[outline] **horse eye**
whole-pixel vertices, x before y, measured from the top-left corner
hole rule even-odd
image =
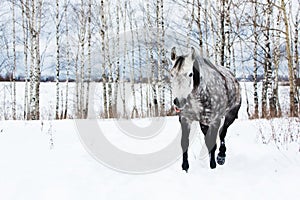
[[[193,75],[193,73],[191,73],[190,72],[189,77],[192,77]]]

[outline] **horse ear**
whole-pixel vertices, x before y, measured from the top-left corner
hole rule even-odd
[[[171,50],[171,60],[174,61],[175,61],[176,57],[176,49],[174,46]]]
[[[192,60],[195,60],[196,55],[194,47],[191,47],[191,56]]]

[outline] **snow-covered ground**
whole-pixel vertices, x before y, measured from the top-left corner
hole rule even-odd
[[[91,199],[127,199],[134,200],[147,199],[151,200],[156,199],[242,199],[297,199],[300,195],[300,168],[299,137],[285,144],[285,148],[280,148],[272,138],[262,138],[261,133],[262,131],[272,136],[272,129],[269,121],[255,120],[251,121],[240,119],[230,127],[227,137],[227,159],[224,166],[219,166],[214,170],[209,169],[208,162],[208,157],[202,158],[199,153],[203,143],[202,133],[197,135],[191,146],[189,155],[190,165],[189,174],[181,171],[181,159],[161,170],[153,173],[137,175],[122,173],[106,167],[95,160],[85,149],[76,130],[76,126],[73,120],[63,121],[36,121],[32,122],[20,121],[0,121],[0,200],[45,200],[49,199],[62,200],[70,199],[74,200]],[[293,127],[282,130],[281,134],[288,134],[292,131],[299,131],[299,119],[280,119],[272,122],[276,130],[285,124]],[[178,130],[179,126],[176,117],[168,117],[162,132],[171,134]],[[114,120],[102,120],[98,123],[105,127],[111,127],[110,132],[116,132],[116,126]],[[116,138],[115,143],[122,148],[122,142]],[[156,141],[158,148],[166,138]],[[195,125],[193,131],[199,132],[199,128]],[[130,151],[134,151],[135,146],[131,145]],[[133,122],[138,124],[139,120]],[[137,143],[136,147],[141,148]]]
[[[53,119],[55,116],[56,94],[56,88],[55,83],[42,82],[40,88],[40,107],[41,119],[46,120]],[[12,114],[12,108],[11,83],[5,82],[0,82],[0,119],[12,119],[11,112]],[[102,83],[91,83],[90,100],[90,110],[92,109],[98,117],[101,116],[103,108],[103,100]],[[132,114],[134,100],[130,83],[126,83],[125,86],[126,96],[123,95],[123,84],[120,83],[118,95],[118,112],[123,116],[123,105],[122,98],[126,98],[126,111],[129,116]],[[248,118],[246,111],[246,93],[248,98],[250,112],[253,112],[253,83],[249,82],[241,82],[243,99],[243,107],[240,109],[239,118],[244,119]],[[153,101],[152,92],[147,91],[152,89],[147,84],[143,84],[142,88],[143,106],[142,105],[143,111],[141,111],[141,104],[140,85],[136,83],[136,105],[140,114],[146,115],[147,106],[146,96],[149,95],[149,102]],[[24,99],[25,83],[19,82],[17,84],[17,119],[23,119],[24,105]],[[68,110],[69,118],[73,119],[76,105],[76,87],[75,83],[69,83],[68,104]],[[285,86],[279,86],[279,99],[281,106],[284,115],[288,116],[289,106],[289,87]],[[171,104],[172,98],[171,99],[168,86],[165,92],[167,109],[169,109]],[[60,83],[60,91],[63,97],[63,103],[65,100],[65,83]],[[258,85],[258,94],[260,100],[261,98],[261,92],[262,84],[261,81]],[[63,109],[60,102],[60,110]]]
[[[54,104],[47,95],[55,95],[52,85],[43,85],[41,98],[42,105],[43,121],[0,121],[0,200],[66,200],[99,199],[107,200],[111,199],[138,200],[170,199],[174,200],[189,199],[298,199],[300,195],[300,118],[285,118],[269,120],[248,120],[246,112],[245,95],[246,90],[250,101],[250,110],[252,105],[251,83],[247,83],[243,93],[243,103],[239,115],[239,119],[230,127],[226,138],[227,150],[227,158],[224,166],[218,166],[213,170],[209,169],[208,156],[203,156],[202,151],[204,141],[198,125],[193,123],[191,143],[189,153],[190,168],[188,173],[182,172],[180,155],[171,157],[159,170],[153,167],[152,173],[144,173],[140,171],[139,175],[120,172],[125,170],[122,165],[116,170],[106,166],[112,163],[107,163],[96,155],[92,154],[82,136],[88,136],[93,131],[89,125],[83,130],[78,127],[81,121],[69,120],[61,121],[45,120],[53,118],[53,109]],[[153,134],[148,135],[144,132],[148,130],[154,119],[138,119],[124,122],[141,128],[135,133],[124,131],[124,123],[114,120],[98,120],[99,132],[112,144],[121,151],[142,156],[159,152],[171,144],[180,152],[180,127],[177,117],[166,117]],[[280,87],[280,100],[283,108],[288,105],[287,88]],[[106,149],[106,153],[115,161],[122,160],[127,157],[117,157],[114,152]],[[102,150],[101,144],[95,139],[93,145]],[[148,161],[136,159],[137,164]],[[22,107],[22,100],[17,104]],[[24,89],[19,85],[20,90]],[[128,160],[129,164],[133,160]]]

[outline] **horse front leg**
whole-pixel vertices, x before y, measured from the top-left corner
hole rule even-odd
[[[182,130],[181,145],[183,154],[182,169],[188,172],[189,167],[188,158],[188,154],[189,140],[190,128],[190,124],[185,118],[181,118],[180,116],[180,121]]]
[[[229,111],[225,116],[225,120],[223,125],[221,129],[220,130],[220,140],[221,142],[218,155],[217,158],[217,162],[219,165],[223,165],[225,163],[226,153],[225,137],[226,137],[228,127],[234,122],[238,115],[238,112],[240,108],[240,104],[238,104],[229,110]]]
[[[217,147],[216,142],[217,137],[218,133],[218,131],[220,124],[221,119],[217,119],[217,120],[210,124],[206,134],[205,137],[205,143],[207,147],[210,157],[210,168],[212,169],[216,168],[215,153]]]

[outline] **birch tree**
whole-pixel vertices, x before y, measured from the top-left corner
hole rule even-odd
[[[127,34],[126,35],[127,28],[126,30],[127,24],[127,1],[124,1],[124,9],[122,13],[123,22],[124,46],[123,64],[122,73],[122,82],[123,80],[122,89],[122,95],[123,111],[123,116],[126,117],[127,117],[126,108],[126,85],[126,73],[127,57],[126,51],[127,53],[127,42],[126,38]]]
[[[29,4],[26,10],[26,15],[28,20],[30,36],[30,55],[31,59],[30,76],[30,96],[29,100],[30,104],[30,114],[29,119],[33,120],[37,120],[40,118],[39,105],[40,82],[40,64],[41,60],[40,55],[40,48],[39,44],[41,28],[41,21],[42,7],[43,3],[42,0],[30,0],[25,2]]]
[[[285,28],[285,39],[286,51],[288,66],[289,81],[290,89],[289,93],[290,95],[290,115],[291,117],[295,117],[298,116],[296,103],[297,104],[298,102],[298,98],[296,95],[295,84],[294,77],[295,79],[294,72],[292,57],[291,48],[290,43],[291,45],[290,36],[290,30],[288,18],[286,8],[285,1],[283,0],[281,0],[281,7],[283,15],[283,19]]]
[[[26,0],[25,2],[21,4],[22,14],[22,23],[23,41],[23,49],[24,59],[25,77],[24,75],[25,80],[25,84],[24,93],[25,93],[24,98],[24,112],[23,116],[26,121],[28,118],[29,107],[28,96],[28,78],[29,80],[28,73],[28,38],[29,40],[28,33],[29,26],[28,28],[28,19],[26,16],[27,11],[29,4],[29,0]]]
[[[224,67],[225,67],[225,55],[226,39],[225,28],[225,24],[226,6],[226,0],[220,0],[221,4],[220,9],[220,29],[221,39],[220,56],[220,65]]]
[[[300,104],[299,97],[300,99],[299,92],[300,94],[298,87],[299,89],[299,82],[297,85],[297,79],[300,80],[300,76],[299,59],[299,25],[300,17],[299,19],[300,11],[300,1],[298,1],[298,7],[297,12],[295,16],[294,25],[294,78],[295,76],[294,83],[296,88],[295,89],[296,102],[297,100],[299,105],[295,104],[296,113],[298,109],[298,116],[300,113]]]
[[[106,42],[105,44],[106,36],[106,16],[104,10],[104,0],[101,0],[100,9],[101,14],[101,18],[102,26],[100,32],[101,39],[102,53],[102,75],[103,93],[103,112],[104,118],[108,118],[108,114],[107,93],[107,85],[106,68],[106,62],[107,62],[106,58],[106,54],[110,52],[106,52],[106,46],[105,48]]]
[[[114,86],[115,86],[114,90],[114,94],[113,111],[114,115],[117,115],[118,111],[117,109],[118,95],[120,80],[120,8],[121,4],[120,0],[117,0],[116,11],[116,46],[115,50],[117,50],[114,52],[117,60],[116,59],[115,73],[115,77]]]
[[[87,86],[85,98],[85,103],[84,118],[86,118],[88,117],[89,107],[90,89],[91,75],[91,42],[92,36],[91,27],[92,9],[92,0],[89,0],[88,3],[88,12],[87,33],[88,52],[88,56],[87,73]]]
[[[68,11],[68,0],[65,0],[64,4],[65,8],[64,14],[65,18],[65,26],[66,44],[66,79],[65,96],[64,114],[63,118],[66,119],[67,119],[68,113],[68,107],[69,89],[69,83],[70,65],[70,49],[69,28]]]
[[[153,38],[154,37],[150,36],[149,47],[150,60],[151,74],[151,84],[153,97],[153,101],[151,104],[150,102],[150,110],[152,110],[152,104],[153,102],[154,107],[154,115],[152,112],[152,116],[158,116],[158,99],[156,85],[156,70],[154,56],[153,42]],[[147,0],[147,6],[146,10],[147,16],[147,25],[149,31],[153,30],[153,25],[151,19],[150,4],[149,0]]]
[[[253,29],[254,35],[254,42],[253,59],[254,65],[253,76],[254,80],[253,81],[254,95],[253,93],[254,103],[254,112],[253,116],[254,118],[258,118],[259,116],[259,111],[258,92],[258,87],[257,83],[258,71],[258,56],[257,52],[258,44],[258,38],[257,21],[258,11],[257,4],[257,0],[254,0],[253,4],[254,14],[253,25],[254,31]]]
[[[230,11],[231,7],[231,0],[229,3],[229,0],[222,0],[225,2],[224,13],[224,21],[225,19],[224,25],[225,43],[225,65],[227,69],[230,69],[231,67],[231,46],[230,33],[232,28],[231,27]]]
[[[161,115],[164,116],[166,115],[166,102],[165,98],[166,84],[165,80],[166,72],[166,68],[168,67],[168,63],[166,58],[165,45],[165,28],[164,9],[164,0],[160,0],[161,20],[160,18],[161,32],[161,63],[162,67],[161,80],[162,87],[161,91]]]
[[[59,7],[59,0],[56,0],[56,13],[55,17],[56,23],[56,107],[55,118],[58,119],[60,118],[59,107],[60,101],[59,100],[60,92],[59,86],[60,68],[60,23],[59,14],[60,16]]]
[[[80,105],[80,110],[79,114],[80,118],[84,118],[85,112],[85,89],[84,85],[85,75],[85,50],[86,32],[86,28],[87,22],[85,9],[85,5],[84,0],[81,0],[80,20],[80,82]]]
[[[38,121],[40,118],[40,88],[41,70],[41,64],[40,45],[40,40],[41,28],[42,12],[43,0],[37,0],[37,20],[36,35],[35,40],[36,38],[35,49],[36,58],[35,71],[35,87],[35,99],[36,100],[32,99],[34,101],[35,105],[34,104],[35,110],[35,117]]]
[[[16,24],[15,7],[15,0],[12,0],[12,23],[13,41],[13,69],[12,73],[13,89],[12,93],[13,99],[12,108],[13,120],[16,120],[16,72],[17,64],[16,45]]]
[[[157,30],[156,35],[157,45],[156,43],[157,51],[157,80],[158,82],[157,86],[158,90],[156,96],[157,94],[157,111],[157,113],[155,109],[155,115],[157,116],[161,115],[164,108],[163,109],[162,100],[162,74],[163,68],[162,70],[161,55],[162,44],[161,37],[162,33],[161,32],[161,14],[162,16],[160,4],[161,0],[157,0],[156,3],[156,28]],[[158,110],[160,107],[160,111]]]
[[[262,113],[262,118],[264,118],[268,117],[267,99],[271,100],[272,96],[270,91],[272,86],[271,80],[272,76],[271,61],[271,40],[270,36],[271,16],[272,10],[271,1],[269,0],[267,2],[265,16],[265,29],[264,33],[265,41],[264,51],[265,55],[264,60],[264,76],[262,92],[262,108],[261,115]],[[269,104],[270,106],[270,101]]]
[[[134,16],[133,15],[133,11],[131,11],[128,16],[129,18],[130,29],[131,35],[131,56],[130,73],[131,88],[133,100],[133,108],[131,114],[131,118],[134,118],[138,116],[138,113],[136,100],[135,83],[135,47],[135,35],[133,29],[133,20]],[[129,51],[128,54],[129,56]]]
[[[280,30],[281,20],[281,11],[279,8],[278,13],[276,19],[276,24],[274,25],[273,38],[273,53],[274,73],[274,84],[272,94],[272,98],[270,101],[270,116],[272,117],[276,117],[281,116],[281,108],[278,97],[278,78],[280,59],[280,45],[281,31],[278,30]]]
[[[197,0],[197,19],[195,20],[197,24],[197,26],[199,33],[199,44],[200,54],[203,55],[203,34],[201,24],[201,10],[202,6],[200,0]],[[195,1],[196,0],[193,0],[193,6],[196,6]],[[206,12],[205,10],[204,12]]]

